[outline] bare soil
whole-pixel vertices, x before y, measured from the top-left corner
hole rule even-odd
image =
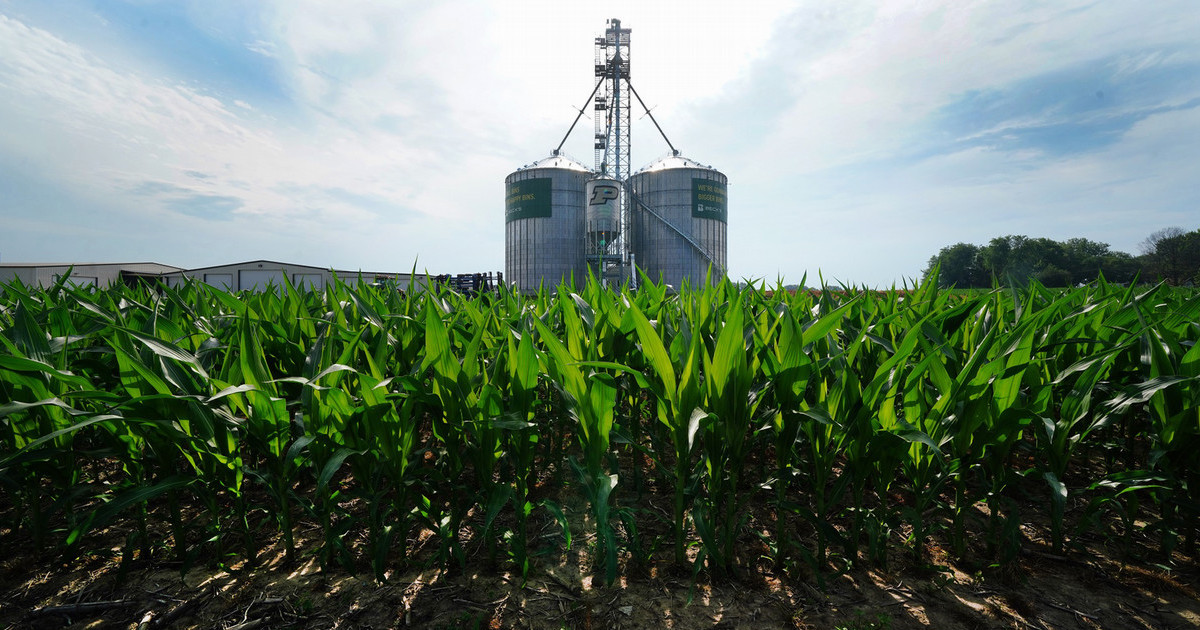
[[[489,563],[483,542],[467,540],[470,570],[451,574],[435,568],[429,531],[417,532],[410,569],[391,573],[384,582],[374,580],[367,566],[353,575],[339,568],[322,571],[316,559],[320,533],[315,523],[300,523],[297,561],[286,563],[277,540],[259,541],[263,548],[256,566],[205,564],[184,570],[169,559],[165,543],[148,558],[133,557],[122,569],[121,552],[127,532],[115,527],[97,534],[93,552],[70,561],[37,555],[12,532],[0,530],[0,538],[20,543],[5,549],[0,564],[0,628],[216,628],[246,630],[253,628],[796,628],[898,629],[921,628],[1100,628],[1157,630],[1200,627],[1200,571],[1194,557],[1157,558],[1153,541],[1139,539],[1134,560],[1122,562],[1119,546],[1098,534],[1083,538],[1066,556],[1049,553],[1047,529],[1036,524],[1024,525],[1021,556],[1003,567],[975,567],[953,561],[935,535],[924,562],[916,563],[898,541],[887,572],[864,566],[852,566],[836,556],[819,576],[802,570],[776,571],[766,559],[755,560],[757,538],[746,537],[747,560],[736,576],[720,580],[674,567],[669,550],[655,552],[643,567],[624,566],[618,583],[606,587],[595,573],[583,505],[567,497],[575,538],[568,550],[556,524],[548,518],[537,523],[541,551],[525,584],[503,562]],[[659,498],[649,498],[647,507],[660,510]]]

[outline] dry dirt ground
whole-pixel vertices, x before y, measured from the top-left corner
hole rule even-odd
[[[1101,537],[1063,557],[1048,553],[1042,530],[1026,525],[1021,558],[1006,567],[972,571],[952,563],[934,540],[929,558],[939,568],[916,567],[898,543],[891,573],[866,568],[828,569],[822,576],[777,574],[765,560],[742,571],[742,576],[716,582],[673,569],[668,553],[659,553],[642,575],[606,586],[589,570],[588,537],[578,535],[568,551],[551,527],[557,550],[538,559],[526,585],[501,569],[453,574],[418,568],[376,582],[367,569],[354,576],[341,569],[321,571],[312,552],[288,566],[269,540],[257,566],[196,566],[181,574],[178,564],[158,559],[134,560],[121,576],[119,554],[122,531],[103,532],[99,538],[114,543],[109,553],[93,552],[74,561],[34,557],[25,544],[4,549],[0,565],[0,628],[215,628],[244,630],[263,628],[837,628],[862,630],[888,628],[1066,628],[1163,629],[1200,627],[1200,571],[1194,558],[1174,557],[1171,571],[1150,563],[1151,547],[1144,547],[1147,559],[1122,563]],[[414,567],[428,563],[429,546],[418,543]],[[487,565],[478,544],[470,547],[472,564]],[[301,537],[300,548],[315,549],[317,541]],[[0,530],[0,539],[13,540],[12,532]]]

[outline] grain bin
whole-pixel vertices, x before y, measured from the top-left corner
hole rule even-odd
[[[586,192],[586,234],[585,253],[587,260],[597,277],[605,277],[605,270],[609,264],[619,264],[621,259],[618,240],[620,232],[621,194],[622,185],[620,181],[612,178],[601,177],[587,181]]]
[[[504,277],[525,292],[536,291],[540,284],[554,285],[574,275],[578,278],[585,265],[585,188],[592,174],[584,165],[560,155],[553,155],[521,168],[506,177],[505,210],[506,256]]]
[[[674,155],[653,162],[631,176],[631,209],[630,244],[636,266],[655,281],[661,280],[677,288],[681,287],[687,278],[693,286],[703,284],[711,264],[714,282],[725,276],[727,263],[727,177],[719,171],[678,155]]]

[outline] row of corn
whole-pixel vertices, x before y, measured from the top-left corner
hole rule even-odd
[[[932,539],[957,556],[982,562],[1011,561],[1028,542],[1024,523],[1049,523],[1049,546],[1060,552],[1086,537],[1161,554],[1194,553],[1200,488],[1200,299],[1195,291],[1099,284],[1062,292],[1041,287],[968,293],[939,290],[935,280],[909,291],[790,292],[728,283],[673,292],[657,285],[615,292],[594,282],[523,295],[510,291],[470,298],[438,288],[408,293],[338,282],[326,287],[233,294],[202,285],[84,289],[63,282],[46,290],[4,285],[0,304],[0,536],[73,557],[117,535],[122,559],[168,554],[182,563],[256,561],[267,546],[353,569],[370,568],[378,578],[419,556],[452,569],[486,558],[528,575],[552,525],[561,545],[583,537],[606,581],[666,561],[719,575],[748,570],[764,558],[783,568],[808,565],[816,572],[860,561],[884,565],[900,549],[921,559]]]

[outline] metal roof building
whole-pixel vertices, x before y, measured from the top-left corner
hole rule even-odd
[[[216,287],[234,291],[250,290],[261,291],[271,286],[282,287],[289,282],[298,288],[310,287],[320,289],[333,282],[335,276],[347,284],[356,285],[360,280],[368,284],[387,281],[396,283],[399,289],[408,289],[412,279],[410,273],[392,273],[340,270],[266,260],[254,260],[245,262],[183,270],[166,274],[162,277],[169,286],[179,286],[187,277]]]
[[[167,273],[182,271],[182,268],[153,262],[142,262],[138,263],[0,263],[0,284],[6,284],[14,280],[20,280],[23,284],[31,286],[52,286],[69,273],[67,283],[77,286],[90,286],[105,287],[120,282],[131,283],[149,279],[156,279]]]
[[[245,262],[190,269],[154,263],[0,263],[0,285],[16,280],[31,286],[51,286],[69,273],[67,282],[75,286],[105,287],[118,283],[154,282],[160,280],[177,287],[188,278],[214,286],[234,291],[251,290],[262,291],[272,286],[281,287],[290,282],[293,286],[323,288],[333,281],[334,275],[348,284],[389,282],[401,289],[407,289],[414,281],[411,273],[374,272],[341,270],[267,260],[256,260]],[[419,276],[415,284],[424,285],[423,276]]]

